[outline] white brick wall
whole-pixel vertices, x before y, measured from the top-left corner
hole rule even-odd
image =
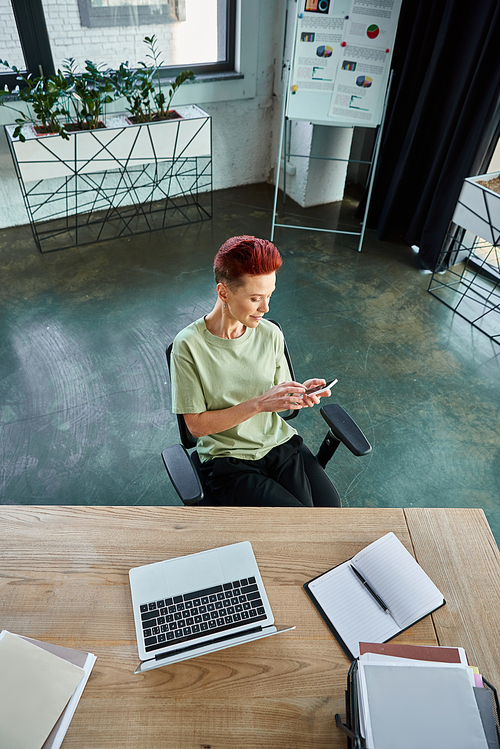
[[[20,69],[24,68],[24,59],[20,43],[10,0],[0,0],[0,59],[6,60],[12,65],[14,65]],[[6,72],[6,68],[2,68],[2,72]]]

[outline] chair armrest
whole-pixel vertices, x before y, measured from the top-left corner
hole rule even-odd
[[[198,476],[187,451],[182,445],[177,444],[163,450],[161,454],[167,472],[172,483],[182,502],[186,505],[190,505],[197,504],[203,497],[203,491]]]
[[[321,407],[320,412],[327,423],[334,437],[341,442],[356,456],[363,456],[369,454],[372,448],[363,433],[349,415],[345,411],[342,407],[337,404],[332,404]]]

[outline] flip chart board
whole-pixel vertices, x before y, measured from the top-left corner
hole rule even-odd
[[[402,0],[297,0],[298,9],[295,26],[291,67],[287,96],[286,116],[291,119],[305,120],[322,125],[375,127],[380,124],[392,57],[394,43]]]

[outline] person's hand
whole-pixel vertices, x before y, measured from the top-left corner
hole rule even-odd
[[[279,384],[272,388],[257,399],[259,403],[259,410],[262,412],[278,412],[288,410],[298,410],[304,407],[303,396],[307,387],[297,382],[292,381]],[[324,382],[318,380],[317,383]]]
[[[303,395],[303,407],[311,407],[320,403],[320,398],[325,397],[331,397],[331,390],[325,390],[309,395]],[[310,388],[325,384],[327,382],[323,379],[314,378],[306,381],[303,384],[306,390]]]

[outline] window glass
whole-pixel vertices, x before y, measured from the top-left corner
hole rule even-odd
[[[131,67],[136,67],[140,61],[150,64],[150,60],[146,58],[148,50],[143,41],[145,37],[156,36],[164,67],[180,66],[187,67],[198,64],[213,64],[219,62],[220,52],[225,56],[226,29],[225,24],[226,3],[219,0],[167,0],[163,3],[142,0],[136,4],[131,0],[42,0],[55,68],[62,68],[64,59],[74,57],[81,71],[87,58],[96,64],[103,63],[112,68],[117,68],[123,62],[128,61]]]
[[[20,71],[26,71],[26,65],[17,29],[15,18],[12,7],[11,0],[0,0],[0,59],[8,61],[10,65],[16,66]],[[2,66],[1,73],[9,72],[9,69]]]

